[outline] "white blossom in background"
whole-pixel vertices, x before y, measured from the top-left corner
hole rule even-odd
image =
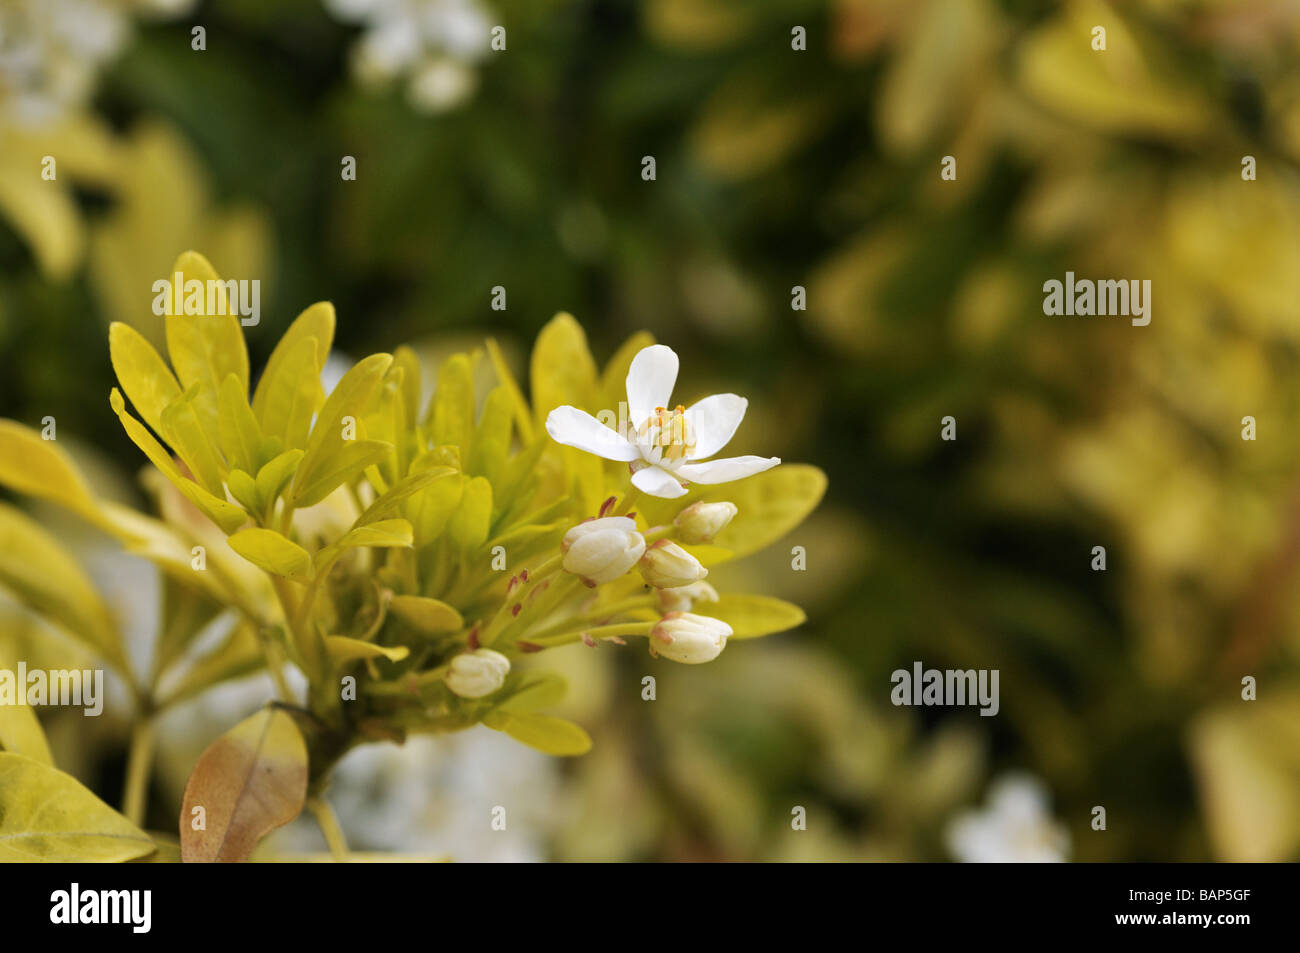
[[[1058,863],[1067,861],[1070,844],[1068,830],[1051,816],[1047,789],[1037,778],[1023,774],[1004,775],[990,787],[985,808],[978,810],[969,810],[958,815],[950,822],[946,834],[948,849],[958,861],[972,863]]]
[[[355,749],[338,764],[326,795],[347,834],[350,848],[357,851],[385,851],[464,862],[540,862],[547,859],[546,844],[558,814],[560,781],[556,759],[522,746],[503,734],[479,726],[467,731],[439,737],[413,736],[402,745],[373,744]],[[275,836],[275,848],[282,850],[322,851],[320,836],[308,820],[302,819]],[[493,808],[505,808],[505,830],[493,830]]]
[[[194,0],[0,0],[0,120],[23,126],[36,126],[56,122],[67,112],[83,105],[93,92],[100,70],[122,53],[130,37],[133,16],[177,16],[194,7]]]
[[[430,113],[445,112],[465,102],[477,88],[477,64],[489,51],[491,26],[488,8],[477,0],[323,0],[328,11],[340,21],[359,24],[364,31],[352,51],[353,69],[359,81],[370,87],[405,81],[408,98],[417,109]]]

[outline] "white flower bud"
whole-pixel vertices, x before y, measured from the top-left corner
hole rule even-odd
[[[634,521],[627,517],[604,517],[583,522],[571,528],[562,539],[561,549],[564,554],[562,565],[565,570],[580,577],[587,586],[592,587],[614,580],[629,571],[645,552],[646,544]]]
[[[726,641],[733,631],[731,627],[719,619],[688,613],[668,613],[652,631],[650,637],[651,652],[677,662],[688,664],[700,664],[717,658],[725,647]]]
[[[678,514],[674,521],[679,530],[680,539],[689,544],[708,543],[729,524],[739,510],[732,502],[707,502],[699,501],[685,508]]]
[[[696,558],[676,544],[667,540],[660,540],[649,547],[640,560],[640,570],[646,582],[657,588],[669,588],[685,586],[703,579],[708,572]]]
[[[481,698],[500,689],[510,669],[510,662],[504,655],[491,649],[481,648],[455,656],[451,661],[443,682],[454,694],[465,698]]]
[[[656,590],[656,602],[661,612],[689,612],[697,602],[719,602],[719,594],[709,583],[700,581],[686,586]]]

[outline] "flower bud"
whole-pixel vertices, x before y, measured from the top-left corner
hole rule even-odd
[[[565,535],[561,544],[563,569],[580,577],[585,584],[590,587],[612,581],[629,571],[645,552],[646,544],[633,519],[626,517],[604,517],[583,522],[571,528]]]
[[[696,558],[676,544],[667,540],[660,540],[649,547],[640,560],[640,570],[646,582],[657,588],[669,588],[685,586],[703,579],[707,575],[707,571]]]
[[[510,668],[510,662],[504,655],[491,649],[481,648],[455,656],[451,661],[443,682],[454,694],[465,698],[481,698],[500,689]]]
[[[733,631],[731,627],[719,619],[688,613],[674,613],[666,614],[652,631],[650,637],[651,652],[677,662],[688,664],[698,664],[714,660],[725,647],[726,641]]]
[[[679,530],[680,539],[689,544],[708,543],[729,524],[739,510],[732,502],[709,502],[699,501],[685,508],[678,514],[674,521]]]
[[[719,602],[719,594],[710,584],[701,581],[684,586],[656,590],[656,602],[661,612],[689,612],[696,602]]]

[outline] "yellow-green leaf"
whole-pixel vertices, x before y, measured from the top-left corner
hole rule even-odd
[[[0,418],[0,483],[17,492],[50,500],[92,519],[97,518],[96,501],[77,467],[55,441],[44,440],[39,433],[15,421]]]
[[[140,423],[125,410],[125,403],[119,391],[115,387],[110,394],[111,404],[131,439],[178,490],[227,533],[233,532],[248,519],[242,509],[226,500],[217,497],[182,474],[166,451]]]
[[[758,637],[794,628],[806,622],[806,616],[802,609],[796,605],[773,597],[729,593],[721,596],[718,602],[699,602],[691,612],[720,619],[731,625],[733,632],[732,638],[739,639]]]
[[[532,354],[530,370],[534,414],[539,426],[553,408],[567,404],[594,411],[599,408],[592,407],[597,395],[597,372],[583,329],[570,314],[560,313],[544,326],[538,337]]]
[[[224,496],[222,462],[217,451],[219,440],[219,426],[216,418],[206,424],[198,409],[199,388],[195,385],[166,406],[162,412],[162,423],[169,442],[194,475],[197,483],[216,497]]]
[[[299,581],[306,581],[311,576],[311,557],[305,549],[274,530],[262,528],[250,528],[233,534],[228,540],[230,547],[250,562],[267,572]]]
[[[363,526],[376,521],[386,516],[408,498],[438,480],[453,476],[457,471],[449,467],[435,467],[411,474],[395,484],[370,504],[354,523],[355,527]]]
[[[321,573],[327,570],[342,552],[350,548],[367,547],[395,548],[413,546],[413,531],[410,523],[404,519],[390,519],[355,527],[331,544],[318,552],[315,557],[316,572]]]
[[[57,862],[61,863],[124,862],[152,852],[156,847],[151,839],[72,777],[47,764],[10,752],[0,753],[0,862]]]
[[[335,310],[330,302],[319,302],[307,308],[295,319],[272,352],[254,395],[252,408],[265,433],[284,436],[288,431],[284,424],[292,417],[286,402],[275,407],[277,390],[281,396],[293,392],[292,382],[303,378],[315,384],[319,393],[319,375],[331,348],[335,326]],[[316,342],[310,347],[304,347],[303,342],[310,339]],[[287,442],[286,446],[301,447],[306,444]],[[302,436],[305,441],[306,430],[304,426]]]
[[[492,339],[487,339],[486,348],[495,374],[500,385],[506,387],[511,399],[516,425],[525,444],[532,444],[534,435],[533,424],[529,408],[517,381],[508,366],[498,344]]]
[[[293,475],[304,453],[302,449],[292,449],[279,454],[264,465],[257,473],[256,480],[258,496],[264,505],[268,504],[278,496]]]
[[[320,379],[320,344],[315,337],[307,337],[296,342],[291,350],[266,371],[258,386],[253,411],[259,422],[261,430],[266,436],[280,438],[283,446],[293,449],[305,449],[312,418],[323,405],[325,398]],[[276,353],[284,344],[283,340]]]
[[[349,637],[335,635],[326,637],[325,642],[327,651],[331,659],[337,663],[344,664],[360,660],[371,660],[382,657],[392,661],[401,661],[409,655],[409,649],[405,646],[387,647]]]
[[[513,713],[525,713],[555,706],[563,700],[567,690],[567,681],[562,675],[552,672],[536,672],[524,676],[520,683],[510,695],[496,707],[497,711]]]
[[[227,375],[234,374],[246,390],[249,382],[248,358],[239,317],[233,313],[222,284],[209,262],[199,253],[189,251],[180,255],[167,278],[172,287],[166,301],[165,332],[170,359],[183,388],[199,387],[197,410],[206,427],[215,427],[218,411],[217,402],[220,385]],[[194,281],[202,283],[202,302],[200,308],[192,307],[199,302],[186,291],[186,285]],[[202,313],[173,313],[173,305],[178,302],[186,312],[198,310]],[[209,286],[215,290],[211,310],[207,300]]]
[[[499,479],[509,454],[513,432],[513,407],[509,391],[503,386],[499,385],[488,394],[473,440],[467,468],[470,475],[484,477],[491,483]]]
[[[394,366],[402,370],[401,387],[403,414],[406,421],[414,422],[419,419],[422,384],[422,373],[418,357],[410,347],[403,345],[394,350]]]
[[[234,375],[228,375],[222,383],[219,398],[219,440],[222,451],[231,465],[251,474],[256,474],[261,466],[260,451],[263,440],[261,430],[249,405],[245,388]]]
[[[559,756],[574,756],[584,754],[591,749],[591,740],[585,730],[573,723],[553,716],[531,713],[502,711],[498,709],[489,713],[484,719],[484,725],[502,732],[529,746],[548,754]]]
[[[73,557],[41,525],[10,505],[0,503],[0,585],[11,590],[23,604],[52,621],[111,661],[119,664],[123,657],[121,644],[110,613],[94,586]]]
[[[162,421],[163,409],[182,394],[179,383],[158,352],[138,331],[124,323],[113,322],[109,328],[110,360],[122,389],[145,421],[156,433],[166,438]]]
[[[263,503],[258,493],[255,479],[241,469],[232,469],[227,475],[227,484],[232,496],[251,513],[259,513],[262,509]]]
[[[0,749],[52,766],[54,762],[45,734],[33,707],[25,704],[0,704]],[[0,671],[16,672],[18,661],[7,640],[0,638]],[[14,686],[24,692],[26,687]]]
[[[305,742],[293,718],[280,709],[267,709],[239,723],[205,750],[190,777],[184,793],[180,824],[181,853],[183,862],[239,862],[247,859],[260,839],[274,829],[288,823],[300,813],[305,800],[308,776],[308,757]],[[205,830],[195,830],[191,821],[196,807],[202,807],[206,822]]]
[[[392,598],[389,607],[391,612],[421,632],[435,634],[455,632],[461,629],[464,625],[462,616],[455,608],[448,604],[432,598],[410,595],[397,595]]]
[[[391,354],[376,354],[364,359],[348,371],[325,402],[308,439],[306,451],[294,479],[291,495],[296,506],[307,506],[320,501],[348,477],[381,457],[389,448],[385,445],[363,449],[358,449],[359,440],[343,440],[343,419],[350,416],[358,423],[369,409],[378,387],[392,362]]]
[[[443,364],[438,373],[435,391],[428,413],[434,445],[452,445],[460,447],[464,453],[468,450],[474,422],[475,398],[472,363],[468,354],[458,353],[450,356]]]
[[[373,440],[353,440],[344,442],[318,463],[317,467],[311,477],[304,479],[302,475],[306,463],[300,465],[293,485],[292,500],[295,507],[303,508],[317,504],[345,482],[361,473],[368,467],[385,459],[393,448],[389,443]]]
[[[453,542],[464,551],[471,551],[483,545],[489,534],[492,509],[492,485],[485,477],[475,477],[466,483],[459,506],[451,516],[448,532]]]

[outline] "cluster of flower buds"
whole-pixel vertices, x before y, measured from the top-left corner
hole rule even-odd
[[[709,573],[697,558],[676,542],[662,537],[649,545],[630,516],[605,516],[612,499],[600,516],[580,523],[565,534],[561,544],[563,569],[579,578],[590,588],[613,581],[637,566],[644,581],[655,590],[655,602],[663,617],[651,632],[651,653],[679,662],[700,663],[715,659],[733,630],[722,620],[690,613],[699,602],[718,602],[718,593],[703,580]],[[676,537],[690,546],[711,542],[732,520],[739,510],[732,502],[700,502],[685,507],[672,522]]]
[[[495,692],[501,688],[511,667],[507,657],[491,649],[480,648],[457,655],[451,661],[443,682],[453,693],[464,698],[482,698]]]

